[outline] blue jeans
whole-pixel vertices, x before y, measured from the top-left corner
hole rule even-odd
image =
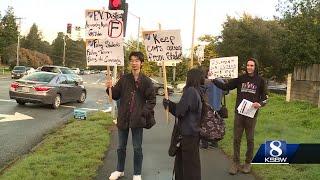
[[[143,132],[143,128],[131,128],[132,138],[133,147],[134,151],[134,175],[141,175],[143,157],[142,148]],[[118,143],[119,143],[117,151],[118,157],[117,171],[124,172],[125,161],[126,157],[126,149],[129,132],[129,128],[124,130],[118,129]]]

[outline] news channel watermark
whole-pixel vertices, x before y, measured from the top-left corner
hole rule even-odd
[[[253,159],[251,164],[320,164],[320,154],[317,152],[320,152],[320,144],[289,144],[284,140],[266,140],[264,144],[261,144],[254,158]]]

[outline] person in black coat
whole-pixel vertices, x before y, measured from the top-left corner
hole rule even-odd
[[[144,57],[142,52],[133,52],[129,55],[130,63],[132,69],[131,73],[122,76],[114,87],[111,80],[106,80],[107,94],[110,87],[112,91],[112,99],[116,100],[120,100],[120,105],[118,108],[117,126],[118,130],[118,147],[117,151],[118,157],[117,170],[110,175],[109,180],[115,180],[125,175],[124,172],[126,153],[126,148],[129,131],[131,129],[134,154],[134,173],[133,180],[141,180],[142,163],[143,157],[142,150],[143,128],[151,128],[155,124],[154,113],[154,108],[156,104],[156,97],[153,85],[151,79],[141,73],[141,69]]]
[[[204,73],[199,69],[192,69],[188,71],[186,85],[183,91],[182,97],[178,103],[175,103],[167,99],[163,99],[163,104],[165,108],[169,108],[171,114],[178,118],[179,130],[182,137],[179,148],[176,154],[175,159],[175,163],[174,167],[176,180],[201,180],[201,168],[199,151],[200,125],[202,106],[200,85],[204,85]]]

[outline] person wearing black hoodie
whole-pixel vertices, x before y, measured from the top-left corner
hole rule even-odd
[[[183,91],[182,97],[178,103],[176,103],[164,98],[163,101],[164,108],[167,109],[168,108],[170,113],[178,118],[178,123],[179,131],[182,137],[180,142],[180,146],[175,156],[175,163],[174,167],[175,175],[175,180],[201,180],[201,169],[199,149],[200,131],[200,122],[201,118],[202,106],[201,96],[203,96],[202,87],[200,86],[204,85],[204,74],[202,70],[194,68],[188,71],[187,76],[186,85]]]
[[[246,134],[247,143],[247,147],[245,163],[243,166],[242,171],[244,173],[250,173],[251,169],[251,162],[253,157],[254,139],[254,131],[257,119],[258,110],[253,118],[252,118],[238,114],[237,107],[239,106],[243,99],[249,100],[253,103],[252,107],[258,109],[265,105],[267,101],[268,97],[266,87],[266,83],[264,79],[258,74],[258,64],[257,60],[253,58],[249,58],[246,65],[246,73],[234,79],[230,79],[227,83],[223,83],[215,79],[214,78],[213,82],[216,86],[224,90],[228,90],[237,89],[237,95],[235,108],[234,131],[233,149],[234,153],[233,158],[233,162],[229,171],[230,174],[235,175],[240,169],[240,147],[243,130]]]

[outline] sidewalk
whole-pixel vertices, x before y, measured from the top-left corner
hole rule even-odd
[[[157,103],[155,113],[157,124],[150,130],[144,130],[144,135],[143,148],[144,156],[142,174],[142,180],[171,180],[174,158],[168,156],[168,150],[173,123],[167,124],[164,119],[164,111],[161,103]],[[240,173],[234,176],[228,174],[228,170],[231,162],[221,151],[220,149],[214,149],[202,150],[201,148],[200,152],[201,158],[202,180],[226,180],[230,179],[245,180],[251,180],[255,178],[251,175],[247,175]],[[117,131],[115,130],[112,134],[111,144],[104,160],[104,164],[98,169],[96,180],[105,180],[109,178],[110,173],[116,170],[117,154],[116,155],[117,143]],[[131,132],[130,134],[127,149],[127,153],[125,171],[125,177],[121,178],[121,180],[132,180],[133,172],[133,152],[131,138]],[[171,115],[170,120],[174,119]]]

